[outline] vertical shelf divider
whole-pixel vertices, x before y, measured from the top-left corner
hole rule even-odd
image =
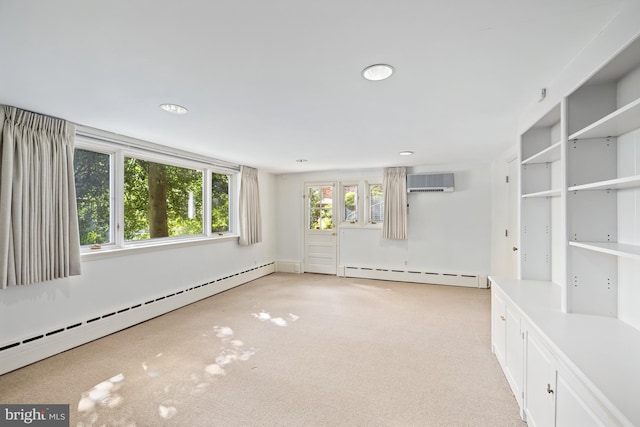
[[[560,265],[559,265],[561,280],[559,284],[560,288],[560,308],[562,312],[566,313],[568,309],[567,287],[568,267],[567,263],[568,255],[567,212],[567,167],[568,145],[568,97],[563,97],[561,104],[560,122],[561,144],[560,175],[561,192],[560,203],[560,243],[561,247],[556,248],[561,251],[561,255],[559,259]]]

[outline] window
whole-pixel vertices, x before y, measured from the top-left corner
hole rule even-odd
[[[77,136],[74,157],[74,169],[81,245],[101,247],[108,244],[113,248],[154,240],[162,244],[162,239],[190,237],[219,237],[232,232],[234,228],[234,220],[231,207],[235,176],[232,167],[221,166],[206,158],[201,162],[196,158],[179,157],[148,149],[144,146],[121,145],[116,141],[106,141],[99,138]]]
[[[211,210],[211,232],[216,233],[230,232],[229,221],[229,190],[230,176],[225,174],[212,173],[212,178],[211,183],[212,187]]]
[[[342,187],[344,212],[342,213],[344,214],[343,218],[345,222],[355,223],[359,221],[358,214],[358,184],[352,185],[343,185]]]
[[[369,196],[369,223],[374,224],[378,223],[382,223],[384,219],[384,196],[382,184],[369,184],[369,188],[368,192]]]
[[[203,171],[175,166],[143,160],[137,158],[127,157],[124,161],[124,235],[125,241],[145,240],[152,238],[183,236],[203,234],[202,197]]]
[[[76,188],[76,196],[80,241],[81,245],[108,244],[113,242],[112,230],[111,183],[111,167],[112,155],[107,153],[91,151],[77,148],[74,152],[74,173]]]

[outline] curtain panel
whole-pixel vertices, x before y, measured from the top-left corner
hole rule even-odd
[[[240,189],[239,211],[240,231],[239,243],[242,245],[251,245],[262,241],[262,233],[260,204],[258,178],[258,170],[245,166],[241,166]]]
[[[81,274],[80,250],[73,163],[75,125],[59,119],[49,117],[7,106],[0,106],[0,288],[18,285],[26,285]]]
[[[407,239],[407,200],[406,177],[406,167],[397,167],[395,168],[385,168],[383,176],[384,204],[383,237],[387,239],[402,240]]]

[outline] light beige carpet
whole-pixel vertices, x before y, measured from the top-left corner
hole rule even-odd
[[[341,278],[330,276],[273,274],[152,320],[0,377],[0,403],[70,403],[72,426],[523,426],[514,398],[490,348],[490,290]]]

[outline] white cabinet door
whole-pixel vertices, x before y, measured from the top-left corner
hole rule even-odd
[[[505,335],[506,339],[505,346],[506,350],[505,355],[505,373],[518,403],[520,408],[524,407],[523,396],[524,364],[524,342],[523,338],[520,318],[517,312],[509,305],[505,305],[506,331]]]
[[[518,312],[508,305],[504,300],[502,295],[496,291],[492,291],[492,345],[493,351],[503,370],[515,397],[521,410],[521,416],[524,420],[525,415],[522,409],[524,408],[523,395],[524,373],[524,343],[522,335],[521,321]]]
[[[602,421],[595,413],[594,408],[597,412],[597,404],[593,408],[586,404],[579,392],[568,382],[565,379],[561,372],[558,372],[557,379],[556,402],[556,427],[571,427],[576,426],[585,427],[598,426],[602,427],[611,426],[618,424],[614,420],[610,420],[606,423]],[[586,393],[583,389],[582,393]]]
[[[555,399],[556,377],[555,360],[549,351],[537,337],[529,331],[527,335],[526,358],[526,373],[525,411],[528,425],[536,427],[550,427],[555,426]]]
[[[506,325],[505,304],[500,295],[492,289],[492,349],[501,366],[505,369],[506,339]]]

